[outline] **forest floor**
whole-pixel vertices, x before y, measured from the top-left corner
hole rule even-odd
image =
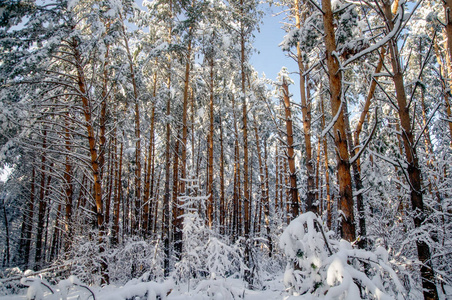
[[[162,283],[148,282],[141,282],[133,280],[122,286],[109,285],[103,288],[97,287],[90,287],[95,296],[95,300],[155,300],[159,299],[164,300],[237,300],[241,299],[246,300],[310,300],[319,299],[310,294],[298,296],[290,296],[285,289],[283,282],[283,274],[279,273],[264,281],[258,289],[252,289],[246,288],[245,282],[240,279],[224,278],[212,280],[207,279],[200,281],[195,285],[193,283],[175,284],[171,281],[167,281]],[[51,294],[42,284],[26,289],[22,289],[20,293],[16,295],[0,296],[0,300],[23,300],[27,299],[42,300],[55,300],[59,299],[68,300],[89,300],[93,299],[93,295],[86,289],[73,286],[69,288],[67,293],[61,293],[65,289],[58,286],[54,288],[55,294]],[[446,294],[440,293],[440,300],[452,299],[452,286],[445,286]]]
[[[94,292],[96,300],[124,300],[128,299],[139,300],[145,299],[188,300],[230,300],[234,299],[255,300],[287,299],[289,296],[285,289],[283,282],[283,274],[274,274],[272,278],[267,279],[259,288],[253,289],[246,288],[246,284],[243,280],[229,278],[225,279],[205,280],[195,283],[175,284],[169,281],[162,283],[132,281],[123,286],[110,285],[102,288],[98,287],[89,287]],[[79,287],[73,286],[69,288],[67,294],[61,292],[64,288],[59,287],[54,288],[55,294],[51,294],[47,288],[42,284],[38,284],[27,289],[23,289],[16,295],[0,296],[0,300],[22,300],[26,299],[45,300],[63,299],[72,300],[89,300],[93,299],[92,294],[86,289]]]

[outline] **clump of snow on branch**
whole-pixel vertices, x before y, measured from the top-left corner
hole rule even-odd
[[[289,84],[287,85],[294,84],[294,82],[290,77],[288,70],[286,67],[282,67],[279,73],[278,74],[276,83],[279,85],[281,85],[284,83]]]
[[[320,298],[325,299],[404,299],[406,292],[399,280],[396,272],[388,259],[388,252],[380,246],[373,252],[360,249],[354,249],[349,242],[342,240],[338,241],[332,238],[332,232],[326,232],[319,218],[313,212],[307,212],[292,221],[280,237],[280,245],[289,260],[284,277],[284,282],[289,291],[294,295],[304,299]],[[369,270],[364,271],[364,262]]]

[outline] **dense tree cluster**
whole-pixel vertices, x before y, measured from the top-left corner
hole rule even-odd
[[[284,268],[284,253],[275,246],[283,230],[296,216],[309,212],[300,224],[317,228],[321,249],[334,235],[349,242],[362,253],[358,268],[368,275],[376,273],[373,252],[386,247],[393,264],[399,266],[395,283],[411,297],[438,298],[452,282],[451,255],[451,217],[452,113],[450,104],[452,72],[452,1],[373,0],[369,1],[294,0],[266,1],[283,8],[286,15],[282,50],[297,62],[296,77],[283,67],[276,82],[260,77],[250,62],[253,32],[257,29],[262,12],[256,0],[149,0],[139,6],[132,0],[58,0],[50,1],[10,0],[0,3],[0,164],[12,172],[0,187],[2,218],[0,246],[4,274],[15,272],[12,267],[39,270],[55,266],[55,276],[76,275],[88,284],[123,282],[139,277],[149,280],[172,276],[181,281],[216,276],[237,276],[258,288],[261,273]],[[320,283],[292,280],[293,290],[307,290]],[[293,268],[301,272],[310,266],[294,252]],[[300,100],[291,96],[292,89],[300,90]]]

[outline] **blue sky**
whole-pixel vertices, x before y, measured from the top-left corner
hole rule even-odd
[[[284,65],[290,72],[294,72],[298,70],[297,65],[293,59],[287,57],[278,45],[282,42],[285,33],[282,28],[281,30],[284,13],[274,17],[276,12],[280,12],[280,8],[274,6],[270,7],[266,4],[261,7],[264,12],[263,22],[260,26],[260,32],[254,32],[255,38],[253,44],[258,51],[252,55],[250,62],[259,73],[260,77],[265,72],[266,77],[275,81],[278,73]],[[292,101],[299,102],[299,95],[298,86],[299,78],[298,74],[292,74],[291,77],[295,84],[296,85],[290,86],[290,91],[294,96]]]

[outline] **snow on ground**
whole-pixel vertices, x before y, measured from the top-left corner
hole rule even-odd
[[[255,300],[280,299],[287,299],[288,295],[285,291],[285,289],[282,279],[284,274],[276,274],[272,280],[265,281],[263,290],[255,290],[247,289],[244,282],[239,279],[225,278],[221,278],[213,280],[203,280],[195,285],[187,283],[176,285],[169,281],[163,283],[147,282],[139,282],[129,283],[120,287],[110,285],[101,289],[93,287],[91,288],[94,292],[97,300],[102,300],[149,299],[157,299],[160,295],[162,299],[171,300],[230,300],[234,299]],[[20,295],[16,295],[0,296],[0,300],[22,300],[26,299],[45,300],[61,299],[74,300],[78,299],[83,300],[93,299],[92,295],[84,288],[72,285],[66,295],[61,293],[63,287],[68,286],[56,287],[52,287],[56,295],[52,295],[46,287],[37,281],[38,284],[32,284],[28,290],[24,289]],[[137,295],[140,298],[132,298]],[[168,290],[172,292],[167,295]]]
[[[162,283],[150,282],[140,282],[134,279],[123,286],[110,285],[103,288],[97,287],[89,287],[95,294],[96,300],[124,300],[128,299],[139,300],[152,300],[156,299],[169,300],[263,300],[312,300],[325,298],[308,293],[298,296],[292,296],[287,292],[283,282],[283,273],[273,274],[271,278],[263,281],[260,288],[252,290],[247,288],[245,283],[242,279],[224,278],[218,278],[213,280],[205,279],[194,284],[193,280],[188,283],[176,284],[170,280]],[[55,293],[52,295],[46,287],[37,280],[31,284],[29,289],[22,289],[19,295],[0,296],[0,300],[24,300],[28,299],[41,300],[55,300],[59,299],[68,300],[89,300],[93,299],[92,294],[84,287],[71,285],[71,279],[61,281],[57,286],[51,286]],[[451,299],[452,291],[452,286],[445,286],[446,295],[440,294],[440,300]],[[331,299],[343,299],[343,297],[332,297]],[[70,288],[64,293],[65,288]]]

